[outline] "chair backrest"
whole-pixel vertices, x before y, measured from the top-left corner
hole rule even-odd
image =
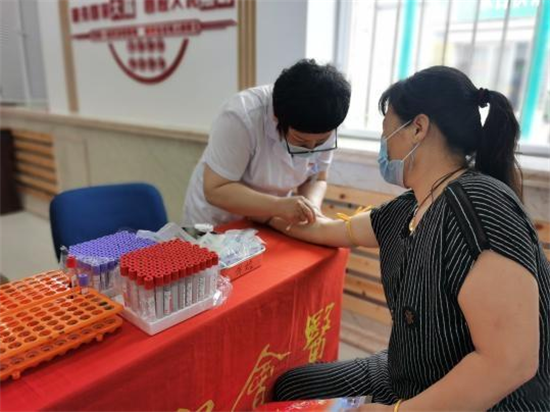
[[[56,254],[59,260],[60,246],[69,246],[116,232],[120,229],[140,229],[156,231],[167,223],[167,216],[162,198],[158,190],[153,185],[142,183],[128,183],[90,187],[70,190],[57,195],[50,204],[50,216],[52,235]]]

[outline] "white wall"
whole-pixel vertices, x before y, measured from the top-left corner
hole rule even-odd
[[[307,21],[306,57],[310,58],[314,58],[320,63],[334,63],[336,31],[337,0],[308,0]]]
[[[335,48],[336,12],[337,0],[257,0],[257,26],[256,30],[257,54],[256,62],[257,68],[257,85],[273,83],[283,69],[290,66],[300,59],[305,58],[314,58],[320,63],[333,63]]]
[[[258,85],[273,83],[283,69],[290,66],[306,56],[306,41],[308,0],[257,0],[256,47],[256,62],[257,72],[256,77]]]
[[[50,0],[38,1],[38,15],[40,27],[42,50],[44,59],[44,63],[46,87],[46,93],[48,97],[48,108],[54,113],[61,113],[63,114],[68,112],[68,105],[62,42],[59,17],[58,2]]]

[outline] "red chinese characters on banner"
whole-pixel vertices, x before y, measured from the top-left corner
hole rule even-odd
[[[132,19],[136,17],[136,0],[110,0],[111,20],[125,20]]]
[[[71,8],[71,20],[73,25],[84,23],[100,23],[100,27],[72,35],[73,40],[86,41],[106,44],[116,64],[128,77],[142,84],[154,84],[162,82],[172,75],[182,62],[191,37],[199,36],[205,31],[226,29],[238,24],[232,19],[204,21],[199,19],[178,19],[171,18],[165,22],[130,24],[142,13],[149,15],[160,13],[167,15],[192,9],[203,11],[235,8],[235,0],[147,0],[140,2],[133,0],[110,0],[107,2]],[[118,25],[119,22],[127,22],[125,26]],[[177,47],[167,47],[170,43]],[[111,27],[108,22],[114,23]]]
[[[128,20],[136,18],[138,10],[136,0],[111,0],[105,3],[94,4],[85,6],[73,7],[71,10],[71,19],[73,24],[91,21],[104,20]],[[147,14],[163,13],[181,10],[197,9],[203,11],[232,8],[235,8],[235,0],[145,0],[143,4],[143,11]]]
[[[179,9],[184,9],[185,7],[182,0],[172,0],[171,5],[169,5],[169,0],[145,0],[145,4],[144,6],[146,14],[153,14],[159,12],[166,12],[170,10]]]
[[[137,9],[136,0],[111,0],[105,3],[95,4],[85,6],[75,7],[71,8],[71,14],[72,24],[92,21],[109,20],[113,21],[134,19],[137,14]]]

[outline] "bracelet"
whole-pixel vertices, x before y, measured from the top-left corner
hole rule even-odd
[[[399,399],[395,405],[394,406],[393,412],[398,412],[399,410],[399,408],[403,400],[404,399]]]

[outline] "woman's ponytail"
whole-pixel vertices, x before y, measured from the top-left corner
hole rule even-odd
[[[520,128],[510,103],[504,95],[496,91],[490,91],[486,89],[478,89],[478,105],[483,108],[489,103],[489,112],[482,130],[475,156],[475,168],[480,171],[505,183],[514,190],[518,197],[522,198],[522,188],[521,173],[515,156],[515,152],[520,132]]]

